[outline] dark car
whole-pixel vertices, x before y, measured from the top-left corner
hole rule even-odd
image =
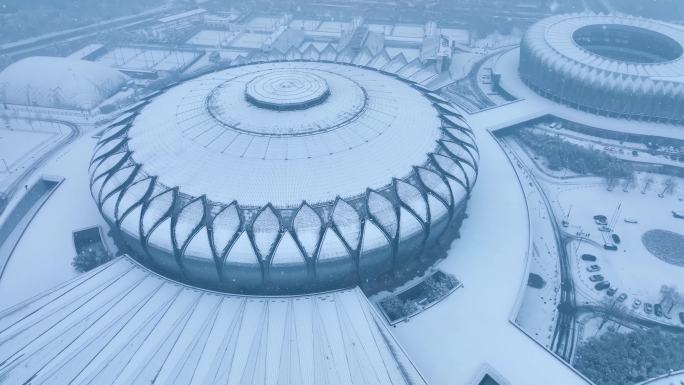
[[[612,296],[617,292],[617,288],[611,288],[609,289],[608,289],[606,293],[608,296]]]
[[[654,307],[654,312],[656,316],[661,317],[663,316],[662,306],[659,304],[655,304]]]
[[[604,290],[609,288],[610,287],[610,283],[607,281],[603,281],[598,283],[594,286],[596,290]]]
[[[581,257],[582,260],[586,261],[593,262],[597,260],[596,256],[595,256],[591,254],[583,254]]]
[[[596,272],[600,271],[600,266],[595,264],[587,267],[586,270],[589,272]]]
[[[621,238],[616,234],[612,234],[611,237],[614,243],[616,244],[620,244],[621,240]]]
[[[597,282],[605,280],[603,276],[599,274],[597,274],[590,276],[589,279],[592,282]]]
[[[606,225],[607,223],[608,218],[604,215],[594,215],[593,219],[594,219],[596,224],[601,225]]]
[[[604,244],[603,248],[607,250],[616,251],[618,249],[616,245],[614,244]]]
[[[681,323],[684,324],[684,312],[679,312],[679,318]]]

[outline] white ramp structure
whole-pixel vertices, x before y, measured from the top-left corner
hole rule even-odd
[[[128,257],[122,257],[0,314],[0,384],[203,384],[274,384],[426,384],[424,380],[389,332],[359,288],[309,295],[283,297],[259,297],[232,295],[193,288],[162,277],[139,265]]]

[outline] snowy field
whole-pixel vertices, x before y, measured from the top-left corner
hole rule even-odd
[[[295,19],[290,22],[289,27],[297,30],[312,31],[317,30],[321,23],[321,21],[317,20],[299,19]]]
[[[19,171],[22,167],[21,163],[29,159],[34,158],[53,143],[57,142],[61,132],[68,133],[69,129],[56,123],[46,122],[34,122],[33,127],[24,120],[9,119],[5,121],[0,121],[0,158],[4,160],[11,171]],[[0,175],[8,173],[4,163],[0,163]]]
[[[24,171],[29,168],[44,154],[59,143],[65,137],[71,133],[71,128],[59,123],[47,121],[10,118],[1,118],[0,123],[0,192],[4,189]]]
[[[590,276],[601,274],[617,290],[614,299],[622,293],[628,295],[624,305],[637,316],[649,318],[653,320],[681,326],[676,313],[684,309],[674,308],[672,314],[672,319],[660,318],[645,313],[642,306],[636,309],[630,307],[634,300],[652,304],[660,302],[660,289],[662,285],[680,286],[684,279],[684,266],[668,263],[650,253],[642,243],[642,236],[652,230],[665,229],[684,236],[684,220],[674,218],[671,211],[684,208],[684,179],[664,175],[637,173],[633,184],[621,183],[609,192],[606,181],[600,178],[574,176],[571,172],[561,178],[559,172],[552,172],[545,167],[542,158],[533,160],[528,152],[511,142],[522,162],[530,165],[548,196],[556,217],[566,219],[569,225],[562,230],[575,239],[570,241],[567,251],[572,261],[572,271],[579,305],[600,305],[607,300],[606,292],[596,290]],[[612,232],[601,231],[593,218],[596,215],[604,215],[610,219]],[[618,251],[606,251],[602,245],[613,243],[612,233],[619,235]],[[588,263],[580,258],[584,253],[595,255],[599,260],[594,263]],[[586,269],[593,264],[599,265],[600,271],[591,272]],[[668,190],[669,185],[676,186]]]
[[[19,242],[10,259],[0,281],[0,310],[10,306],[51,288],[77,275],[71,264],[75,251],[72,239],[72,232],[91,226],[102,225],[105,234],[108,228],[90,195],[87,169],[96,140],[87,135],[82,137],[62,151],[31,178],[27,183],[31,184],[40,175],[52,175],[64,177],[64,181],[53,194],[36,215]],[[110,251],[115,249],[110,243]],[[105,241],[112,242],[106,236]]]
[[[343,22],[325,21],[320,24],[317,30],[319,32],[327,32],[331,33],[340,34],[341,32],[349,27],[349,23]]]
[[[534,176],[531,170],[525,166],[519,154],[515,152],[516,148],[513,144],[502,138],[502,147],[506,152],[513,164],[520,180],[526,199],[531,231],[529,256],[527,273],[536,274],[544,280],[544,286],[540,288],[526,285],[522,294],[515,318],[516,323],[539,342],[548,348],[551,344],[558,314],[557,306],[560,302],[561,286],[559,251],[555,241],[553,223],[536,183],[532,183]]]
[[[396,24],[392,31],[392,36],[399,37],[424,38],[425,29],[423,25],[411,24]]]
[[[272,31],[276,29],[282,22],[282,18],[274,17],[257,16],[252,18],[246,23],[244,25],[247,29],[254,30]]]
[[[186,41],[186,44],[206,46],[220,46],[229,45],[230,43],[235,37],[237,33],[232,31],[216,30],[202,30],[196,34]]]
[[[241,34],[236,38],[232,41],[231,46],[235,47],[244,48],[251,48],[255,49],[257,48],[261,48],[264,42],[269,39],[271,33],[246,32]]]
[[[671,211],[684,207],[684,188],[677,193],[659,197],[660,187],[667,177],[655,175],[653,178],[657,180],[645,194],[641,194],[641,188],[635,188],[626,192],[621,189],[607,190],[605,185],[585,184],[549,187],[556,205],[556,212],[567,212],[572,208],[568,217],[570,232],[579,231],[590,234],[587,240],[573,242],[571,248],[576,256],[575,275],[579,282],[578,286],[587,302],[596,302],[605,297],[604,292],[597,292],[588,278],[592,274],[586,270],[587,264],[579,258],[584,252],[598,256],[597,264],[601,267],[600,274],[622,293],[628,294],[628,305],[636,298],[643,302],[656,303],[660,301],[659,289],[663,285],[671,285],[678,286],[680,290],[684,289],[684,267],[669,263],[657,257],[648,251],[642,241],[643,234],[654,229],[663,229],[684,235],[684,220],[673,217]],[[616,251],[606,251],[602,246],[608,237],[606,232],[599,231],[593,219],[593,215],[600,214],[612,217],[619,205],[619,209],[613,230],[622,239]],[[637,312],[642,316],[647,316],[641,309]],[[675,313],[672,322],[679,323]],[[680,179],[680,185],[684,182]]]
[[[457,43],[462,44],[469,44],[470,33],[467,29],[445,28],[441,28],[441,33]]]
[[[153,49],[130,47],[118,47],[109,51],[95,60],[110,67],[126,70],[143,70],[148,71],[152,70],[171,71],[176,71],[188,65],[199,56],[198,52],[171,50]]]

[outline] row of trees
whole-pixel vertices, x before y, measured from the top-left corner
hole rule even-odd
[[[86,272],[111,260],[112,256],[108,253],[107,253],[103,247],[98,247],[92,248],[88,247],[80,250],[74,258],[72,262],[72,265],[77,272]]]
[[[420,305],[416,302],[422,298],[428,304],[436,301],[450,293],[453,289],[460,285],[460,281],[451,275],[438,271],[413,288],[397,295],[391,295],[381,301],[380,304],[390,320],[395,320],[400,319],[415,313],[420,309]]]
[[[574,366],[596,384],[607,385],[625,385],[638,383],[674,370],[684,369],[684,335],[668,333],[656,328],[646,330],[641,330],[628,333],[621,333],[611,330],[600,336],[592,338],[586,343],[579,347],[576,356]]]
[[[578,174],[600,176],[610,180],[622,178],[633,179],[634,171],[632,165],[628,162],[617,159],[602,151],[577,145],[555,135],[533,131],[528,129],[521,129],[517,134],[520,141],[535,153],[545,158],[549,169],[556,171],[566,169]]]

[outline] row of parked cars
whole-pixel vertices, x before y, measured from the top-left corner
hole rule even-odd
[[[599,291],[606,290],[606,294],[609,296],[615,295],[617,291],[617,288],[611,287],[610,281],[606,281],[602,274],[594,274],[589,276],[589,280],[595,284],[594,286],[595,290]],[[594,255],[590,254],[583,254],[580,258],[586,262],[596,262],[598,258]],[[598,264],[592,264],[588,266],[587,265],[586,270],[591,273],[595,273],[600,272],[601,268]],[[618,298],[622,303],[626,298],[626,294],[622,293]],[[621,297],[624,295],[624,298]]]
[[[609,296],[614,296],[618,289],[611,286],[610,282],[605,280],[602,274],[593,274],[588,278],[591,282],[595,283],[594,288],[599,291],[606,290],[606,294]],[[664,314],[661,304],[643,303],[643,309],[645,314],[655,314],[656,317],[669,317]],[[584,254],[580,256],[582,260],[589,263],[597,261],[597,256],[590,254]],[[601,271],[599,264],[592,264],[586,267],[586,270],[591,273],[597,273]],[[632,308],[635,310],[639,310],[642,306],[642,301],[635,298],[632,303]],[[619,302],[624,302],[628,297],[627,293],[622,293],[615,299]],[[678,314],[680,323],[684,324],[684,312],[679,312]]]

